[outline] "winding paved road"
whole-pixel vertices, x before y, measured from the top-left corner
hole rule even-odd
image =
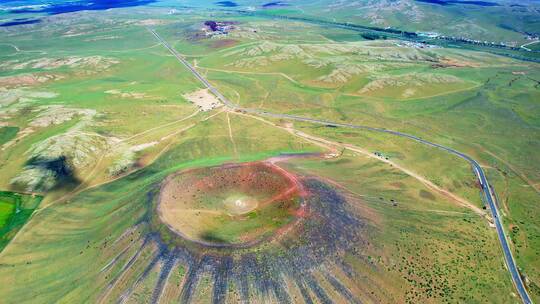
[[[480,183],[485,200],[489,206],[495,225],[498,237],[502,247],[506,264],[510,273],[514,284],[524,304],[532,304],[532,302],[519,273],[509,245],[495,201],[496,201],[493,191],[487,180],[485,173],[479,163],[467,155],[451,148],[443,146],[439,144],[428,141],[416,136],[396,131],[381,128],[334,122],[292,115],[286,114],[277,114],[258,109],[244,108],[236,105],[229,100],[224,96],[210,83],[186,60],[172,47],[153,29],[148,29],[163,46],[165,46],[178,60],[181,63],[222,102],[231,109],[268,117],[293,120],[325,125],[339,127],[369,130],[369,131],[382,132],[410,139],[420,143],[440,149],[457,156],[465,160],[471,164]]]

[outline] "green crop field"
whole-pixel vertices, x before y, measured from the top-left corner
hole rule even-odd
[[[31,0],[0,3],[0,298],[2,303],[526,303],[540,302],[540,101],[539,3],[499,0],[473,1],[382,0],[338,1],[202,1],[136,0],[80,2]]]
[[[7,225],[15,212],[15,208],[14,204],[6,202],[0,202],[0,227],[3,228]]]
[[[8,142],[14,138],[19,130],[17,127],[3,127],[1,128],[0,129],[0,143],[3,144],[7,143]]]
[[[4,249],[7,245],[30,218],[35,209],[38,207],[42,197],[37,196],[33,196],[4,191],[0,193],[0,251]]]

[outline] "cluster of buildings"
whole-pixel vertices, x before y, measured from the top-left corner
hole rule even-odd
[[[400,43],[396,43],[396,46],[401,47],[419,48],[423,49],[424,48],[439,48],[439,46],[435,45],[428,44],[420,42],[402,41],[398,42]]]
[[[498,47],[507,48],[505,47],[511,48],[515,47],[517,43],[513,42],[509,43],[501,41],[502,42],[497,42],[484,40],[484,41],[480,40],[467,38],[465,37],[447,36],[434,32],[417,32],[418,37],[424,37],[434,39],[438,39],[445,40],[462,42],[467,43],[481,45]]]
[[[207,36],[226,35],[234,28],[233,23],[234,22],[228,22],[210,21],[206,21],[202,30],[205,34]]]

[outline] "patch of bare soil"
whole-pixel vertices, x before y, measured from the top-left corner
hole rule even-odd
[[[0,69],[12,70],[33,69],[42,69],[49,70],[63,67],[78,68],[90,68],[96,70],[103,70],[107,69],[113,65],[119,63],[117,60],[100,56],[91,56],[87,57],[69,56],[70,57],[56,58],[39,58],[27,61],[12,60],[0,63]]]
[[[122,98],[133,99],[155,99],[155,97],[147,95],[146,93],[136,92],[126,92],[114,89],[112,90],[105,91],[106,94],[114,95]]]
[[[58,80],[63,78],[63,76],[51,74],[37,73],[30,74],[25,74],[12,76],[0,77],[0,87],[14,87],[33,86],[42,84],[51,81]]]
[[[7,118],[7,117],[25,107],[30,106],[39,101],[39,99],[48,98],[53,98],[57,97],[57,94],[53,92],[41,91],[35,91],[29,90],[25,87],[19,88],[6,88],[0,86],[0,118]]]
[[[363,94],[373,91],[383,90],[389,87],[396,89],[397,87],[406,88],[402,97],[406,98],[415,94],[416,92],[415,88],[420,88],[427,85],[440,84],[450,84],[463,82],[460,78],[450,75],[421,73],[411,73],[409,74],[401,75],[397,76],[391,75],[379,76],[375,78],[363,87],[358,93]]]
[[[139,21],[135,24],[142,26],[151,26],[162,25],[167,24],[167,21],[158,19],[146,19],[144,20]]]
[[[219,39],[221,40],[216,40],[212,42],[211,46],[214,48],[224,48],[231,47],[237,44],[238,42],[237,40],[231,39]]]
[[[53,125],[57,125],[72,120],[77,116],[79,116],[83,119],[80,121],[87,121],[92,119],[97,113],[96,111],[91,109],[87,109],[67,108],[60,105],[52,105],[50,106],[41,107],[37,110],[40,111],[36,118],[31,121],[30,126],[35,127],[47,127]]]
[[[202,111],[209,111],[222,106],[223,105],[214,95],[210,93],[208,89],[202,89],[197,91],[183,95],[184,98],[198,106]]]
[[[120,36],[107,35],[103,36],[100,36],[92,38],[86,39],[83,41],[88,42],[93,42],[103,40],[113,40],[118,39],[123,37]]]
[[[455,58],[444,58],[439,61],[439,62],[432,65],[433,68],[449,68],[474,67],[479,67],[479,64],[467,61],[454,59]]]

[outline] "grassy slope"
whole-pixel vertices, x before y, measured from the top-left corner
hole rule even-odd
[[[488,7],[472,5],[448,5],[444,6],[418,2],[413,0],[393,1],[359,1],[353,4],[336,3],[325,1],[297,3],[303,10],[289,10],[288,14],[315,16],[328,19],[329,12],[334,20],[383,27],[387,26],[412,31],[436,32],[451,36],[463,36],[475,39],[493,41],[524,41],[523,32],[534,32],[538,23],[537,18],[538,14],[535,10],[536,3],[528,3],[522,7],[512,6],[507,1],[490,1],[501,3],[501,6]]]
[[[0,276],[7,282],[14,280],[27,282],[35,291],[43,302],[74,299],[95,299],[107,282],[105,277],[97,273],[96,260],[99,265],[104,265],[121,249],[113,247],[103,247],[104,242],[114,240],[128,228],[133,226],[149,212],[148,193],[154,191],[159,182],[167,175],[181,169],[192,167],[217,165],[229,161],[246,161],[263,159],[282,151],[318,151],[315,147],[297,142],[294,138],[285,133],[262,127],[262,123],[255,120],[237,121],[237,127],[243,129],[246,136],[252,137],[262,131],[265,136],[255,144],[240,139],[236,142],[240,157],[235,159],[232,147],[228,137],[222,130],[223,117],[216,120],[210,120],[176,138],[177,144],[150,166],[116,181],[85,192],[70,200],[71,204],[57,204],[38,212],[33,220],[26,227],[0,258],[4,263],[15,267],[1,268],[0,272],[8,271],[10,275]],[[0,292],[14,301],[32,296],[26,291],[2,288]],[[63,268],[61,272],[51,270],[59,267]],[[29,243],[36,244],[32,248],[25,245]],[[66,285],[67,281],[80,283]],[[51,258],[43,259],[44,254]],[[68,262],[64,257],[70,257]]]
[[[422,186],[416,181],[398,171],[363,156],[357,156],[347,152],[342,159],[319,162],[296,161],[294,166],[307,173],[328,178],[344,187],[361,199],[353,202],[359,209],[364,203],[377,214],[375,221],[376,228],[370,238],[374,241],[366,254],[371,262],[386,270],[383,274],[394,278],[393,283],[403,297],[398,302],[406,301],[421,302],[437,301],[441,296],[465,302],[476,302],[485,299],[495,302],[513,301],[509,295],[512,288],[511,282],[499,257],[499,250],[496,236],[491,233],[485,221],[464,208],[457,207],[444,198]],[[398,202],[394,207],[392,200]]]
[[[15,127],[1,127],[0,130],[0,145],[4,145],[3,144],[8,142],[14,138],[16,138],[15,137],[19,130],[19,128]]]
[[[165,175],[182,168],[264,158],[285,151],[316,151],[320,150],[256,120],[231,116],[235,148],[229,138],[225,113],[203,122],[204,114],[195,119],[154,132],[136,139],[136,143],[146,143],[172,133],[192,122],[198,124],[193,129],[173,136],[169,141],[142,153],[149,166],[127,176],[81,193],[69,199],[69,204],[54,204],[38,213],[0,256],[1,263],[10,266],[0,268],[0,293],[17,302],[39,294],[43,302],[93,300],[108,282],[106,275],[98,274],[96,265],[103,266],[122,249],[124,244],[107,248],[107,241],[113,240],[148,213],[147,195]],[[444,291],[457,300],[477,302],[487,298],[491,301],[510,302],[511,283],[503,265],[495,235],[483,221],[424,188],[420,183],[379,163],[347,155],[340,161],[302,163],[297,170],[331,178],[365,199],[381,220],[371,238],[374,245],[371,256],[385,271],[375,275],[384,287],[401,300],[426,300],[428,281],[435,280],[438,292]],[[530,142],[524,145],[513,131],[519,128],[525,138],[535,138],[536,108],[531,102],[537,95],[525,77],[515,82],[515,86],[502,89],[512,78],[510,65],[492,84],[472,91],[418,100],[398,101],[387,98],[360,98],[341,94],[339,90],[294,83],[278,75],[243,75],[208,72],[209,78],[232,99],[246,105],[328,119],[381,126],[403,130],[454,146],[505,172],[508,166],[477,150],[479,145],[492,149],[530,179],[537,180],[536,170],[531,164]],[[22,49],[47,51],[51,56],[84,55],[106,55],[119,59],[121,64],[99,75],[70,74],[68,78],[42,87],[59,93],[59,97],[43,102],[95,109],[105,114],[102,123],[92,127],[95,131],[126,137],[190,114],[195,109],[179,97],[180,93],[198,88],[198,83],[162,49],[150,48],[156,44],[143,27],[131,26],[69,38],[55,38],[62,29],[59,25],[58,30],[12,37]],[[462,179],[471,179],[470,169],[460,161],[412,143],[377,135],[299,125],[303,131],[353,143],[371,150],[383,152],[403,165],[427,176],[435,182],[479,204],[477,191]],[[501,197],[506,201],[509,225],[518,223],[520,228],[512,236],[518,247],[518,261],[536,283],[537,263],[537,221],[533,218],[522,220],[537,213],[533,202],[536,194],[527,189],[515,174],[501,174],[489,172]],[[2,155],[2,170],[15,174],[26,159],[22,157],[31,145],[53,135],[65,132],[75,121],[35,133]],[[216,51],[207,44],[184,40],[182,31],[172,25],[159,29],[180,51],[203,57],[205,64],[226,69],[214,60]],[[131,89],[159,96],[158,100],[124,100],[106,95],[104,91],[117,88]],[[464,68],[447,72],[481,83],[497,74],[499,68],[474,69]],[[311,71],[298,64],[286,63],[275,68],[301,80],[310,78]],[[311,28],[274,35],[277,40],[306,39],[304,31],[318,31]],[[83,42],[88,38],[109,34],[122,36],[121,41]],[[108,180],[106,162],[97,168],[98,174],[90,183],[97,184]],[[499,136],[493,136],[491,128],[476,128],[478,116],[485,127],[511,124],[512,128],[501,130]],[[514,101],[515,119],[508,119],[508,100]],[[43,55],[33,54],[17,54],[18,58],[30,59]],[[25,282],[25,289],[7,288],[16,282]],[[30,117],[12,121],[23,128]],[[188,19],[176,24],[181,28],[196,21]],[[535,73],[535,69],[518,65],[514,68]],[[392,208],[389,199],[398,199],[398,208]],[[3,56],[12,55],[12,50],[1,48]],[[10,179],[7,175],[0,181],[5,187]],[[353,81],[360,83],[366,80],[360,77]],[[338,36],[347,32],[333,31]],[[487,103],[491,111],[483,111]],[[90,21],[81,17],[81,24]],[[481,100],[473,99],[480,92]],[[172,111],[170,105],[179,106]],[[265,102],[260,100],[270,94]]]
[[[418,99],[404,101],[387,98],[354,97],[336,93],[335,89],[327,89],[306,84],[295,83],[279,75],[263,75],[251,73],[252,69],[243,69],[241,73],[227,73],[211,70],[206,75],[232,99],[247,107],[259,107],[276,112],[286,112],[336,121],[350,122],[405,131],[458,149],[471,155],[487,166],[495,166],[499,172],[491,171],[490,176],[507,207],[506,214],[507,230],[519,231],[510,235],[518,247],[516,256],[519,264],[533,282],[539,282],[538,273],[538,239],[540,223],[531,215],[539,212],[534,202],[537,196],[532,185],[539,181],[536,153],[538,124],[538,108],[533,101],[539,98],[535,79],[539,78],[537,66],[490,56],[482,57],[479,53],[438,50],[440,55],[460,58],[466,61],[480,61],[480,67],[475,68],[465,67],[448,69],[440,72],[456,76],[480,85],[463,91]],[[339,135],[327,133],[356,133],[347,131],[327,131],[317,127],[308,131],[353,143],[375,150],[387,151],[391,154],[405,155],[398,161],[429,178],[436,183],[476,203],[481,204],[470,169],[463,161],[413,143],[394,138],[385,138],[375,134]],[[279,69],[275,64],[267,67],[255,67],[255,72],[259,73],[280,71],[300,82],[305,79],[318,77],[309,70],[298,68],[298,64],[294,61],[283,64]],[[225,52],[221,52],[214,56],[207,56],[199,61],[201,66],[227,70],[238,70],[217,59]],[[347,85],[339,88],[338,92],[347,93]],[[424,71],[430,70],[425,64],[420,63]],[[488,153],[494,154],[501,159],[496,159]],[[501,173],[505,181],[499,182]],[[524,76],[514,72],[525,72]],[[356,83],[363,83],[355,78]],[[492,65],[490,59],[497,63]]]

